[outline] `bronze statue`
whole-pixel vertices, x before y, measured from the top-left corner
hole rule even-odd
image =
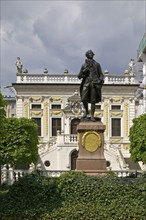
[[[91,103],[91,121],[96,121],[94,117],[95,109],[95,104],[100,102],[101,100],[101,89],[104,82],[104,76],[102,72],[100,64],[96,62],[93,58],[94,54],[92,50],[88,50],[85,55],[86,55],[87,58],[82,66],[80,71],[78,75],[79,80],[80,79],[82,78],[82,81],[80,87],[80,91],[81,101],[83,102],[84,110],[85,108],[85,113],[83,116],[84,119],[88,118],[89,112],[88,107],[88,103]]]

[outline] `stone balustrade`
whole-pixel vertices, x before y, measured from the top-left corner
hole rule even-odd
[[[21,74],[17,75],[17,81],[15,82],[20,83],[47,83],[52,84],[56,83],[63,84],[73,84],[75,83],[80,84],[80,81],[76,75],[63,75],[59,74],[61,75],[56,74],[52,75],[48,74],[50,75],[37,74],[33,74],[29,75],[31,74],[25,75],[27,74],[22,74],[20,75]]]
[[[77,135],[75,134],[65,134],[61,132],[60,134],[60,131],[57,131],[57,141],[56,139],[57,146],[61,145],[64,146],[66,144],[77,144]]]
[[[10,167],[8,168],[5,164],[1,170],[1,185],[5,184],[8,185],[12,185],[14,182],[20,180],[18,179],[24,176],[24,175],[29,174],[35,169],[31,165],[29,170],[12,170],[14,169]],[[112,172],[114,174],[118,177],[137,177],[141,175],[142,175],[143,171],[141,169],[140,171],[134,170],[121,170],[111,171],[105,170],[107,171],[101,171],[97,172],[100,176],[101,174],[103,175],[110,174]],[[38,170],[40,171],[41,175],[48,177],[60,177],[60,175],[69,171],[63,170],[41,170],[41,167],[38,166]]]
[[[66,135],[65,133],[64,138],[64,143],[67,144],[75,143],[76,145],[77,141],[77,135],[73,134],[74,135]]]
[[[59,84],[80,84],[81,82],[82,81],[78,79],[77,75],[72,75],[52,74],[18,74],[16,83],[40,83]],[[114,75],[110,75],[106,73],[105,76],[105,84],[136,84],[134,76],[130,76],[129,74],[125,74],[123,77],[123,75],[119,76]]]

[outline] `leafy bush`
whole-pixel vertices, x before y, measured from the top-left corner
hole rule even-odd
[[[47,178],[43,176],[41,176],[39,172],[35,172],[37,173],[32,173],[31,175],[27,175],[19,179],[19,181],[14,183],[9,189],[7,196],[3,199],[2,210],[0,210],[0,214],[1,213],[3,218],[0,219],[15,219],[19,220],[24,219],[36,219],[34,220],[40,219],[39,216],[43,213],[50,210],[56,206],[60,205],[59,204],[57,185],[57,179],[53,178]]]
[[[133,125],[130,129],[129,139],[131,143],[130,145],[130,149],[131,157],[133,161],[142,161],[145,165],[146,161],[146,114],[142,114],[144,115],[140,115],[138,118],[134,118],[133,121]]]
[[[49,220],[58,220],[79,219],[86,220],[90,219],[102,220],[106,219],[110,220],[119,219],[126,220],[130,219],[137,220],[145,220],[146,212],[146,176],[135,178],[120,178],[113,176],[96,177],[92,176],[86,176],[84,173],[71,171],[64,174],[58,178],[46,178],[37,173],[26,176],[22,178],[12,186],[10,188],[8,193],[3,197],[0,206],[1,219],[4,220],[22,219]]]
[[[0,163],[3,164],[12,164],[10,165],[19,164],[27,164],[36,163],[38,160],[38,145],[37,147],[38,141],[38,136],[37,125],[31,119],[23,118],[6,118],[4,123],[3,124],[3,134],[0,138]]]

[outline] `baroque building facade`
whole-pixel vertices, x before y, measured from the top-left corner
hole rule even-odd
[[[146,32],[140,42],[137,53],[137,62],[143,65],[140,66],[142,66],[140,71],[142,74],[142,81],[137,91],[136,95],[136,99],[138,103],[138,110],[137,114],[140,115],[146,113]]]
[[[21,117],[31,118],[38,124],[39,144],[38,148],[39,152],[39,159],[38,163],[43,170],[55,172],[61,172],[76,169],[76,161],[78,154],[78,141],[76,128],[83,114],[83,107],[80,99],[79,90],[79,86],[81,82],[77,77],[77,75],[71,75],[66,69],[63,74],[49,74],[46,68],[42,74],[31,74],[26,71],[17,74],[17,82],[12,84],[16,92],[16,117],[20,118]],[[142,168],[141,164],[134,163],[130,160],[129,145],[130,147],[129,136],[129,130],[132,125],[132,121],[136,116],[138,107],[135,98],[135,94],[140,84],[135,79],[134,69],[130,69],[131,62],[127,71],[121,76],[110,75],[108,71],[104,71],[105,81],[102,90],[102,101],[96,105],[95,117],[100,117],[102,122],[107,126],[104,135],[105,140],[104,147],[104,151],[107,164],[107,170],[139,170]]]

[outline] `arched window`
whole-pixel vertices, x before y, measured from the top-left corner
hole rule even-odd
[[[72,120],[71,123],[71,134],[77,134],[77,125],[79,124],[80,120],[79,118],[76,118]]]
[[[79,151],[75,150],[71,153],[71,170],[75,170],[76,168],[76,161],[78,157],[78,152]]]

